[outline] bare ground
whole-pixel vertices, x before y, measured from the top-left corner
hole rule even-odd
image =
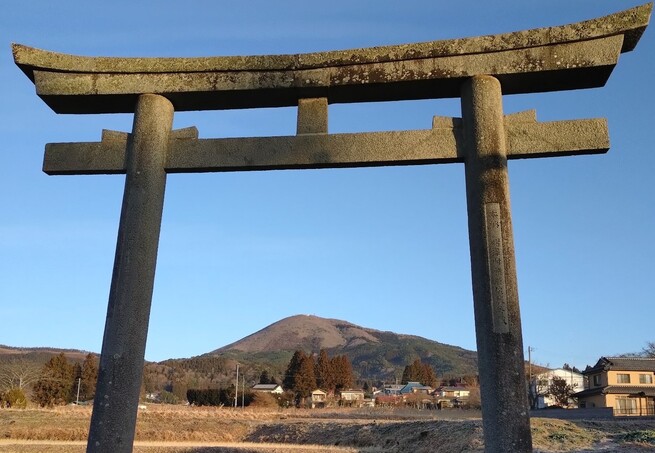
[[[271,410],[238,410],[223,408],[195,408],[180,406],[154,405],[139,413],[135,449],[135,453],[244,453],[308,451],[314,452],[411,453],[470,453],[483,451],[482,424],[478,413],[465,411],[401,411],[378,408],[363,410],[290,410],[282,412]],[[593,452],[642,453],[655,450],[655,420],[566,421],[562,420],[532,418],[532,433],[535,452]],[[0,451],[8,453],[84,453],[90,417],[90,407],[70,407],[56,409],[0,410]]]

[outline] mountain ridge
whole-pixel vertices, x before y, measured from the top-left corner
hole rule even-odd
[[[227,381],[233,366],[237,362],[251,370],[254,375],[265,369],[278,378],[283,375],[291,357],[297,349],[310,354],[317,354],[324,348],[330,356],[346,355],[352,364],[354,372],[359,379],[392,382],[400,379],[405,366],[418,359],[431,365],[440,378],[477,375],[477,353],[457,346],[444,344],[418,336],[385,331],[359,326],[347,321],[310,315],[295,315],[277,321],[237,341],[196,357],[164,360],[156,363],[146,361],[146,366],[157,370],[159,365],[203,372],[208,371],[225,374]],[[69,360],[81,362],[89,352],[75,349],[63,349],[48,347],[16,347],[0,345],[0,363],[20,357],[41,366],[53,356],[63,352]]]
[[[267,362],[279,369],[285,365],[295,350],[301,350],[311,354],[317,354],[323,348],[331,355],[344,355],[348,356],[356,373],[363,379],[396,380],[406,366],[416,359],[429,363],[439,375],[455,375],[477,374],[477,353],[460,347],[441,343],[418,336],[385,331],[359,326],[347,321],[310,315],[294,315],[275,322],[239,340],[205,354],[202,356],[219,356],[241,360],[264,366]]]

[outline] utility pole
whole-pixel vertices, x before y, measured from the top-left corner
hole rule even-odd
[[[79,376],[78,379],[77,393],[76,400],[76,405],[79,405],[79,397],[80,393],[81,379]]]
[[[528,353],[529,371],[529,381],[531,384],[532,380],[532,369],[531,356],[531,352],[533,348],[530,346],[528,346]]]
[[[237,408],[238,396],[238,390],[239,370],[239,364],[237,361],[236,372],[235,391],[234,407],[235,409]]]
[[[528,376],[529,374],[528,385],[529,397],[531,409],[534,409],[537,405],[537,393],[536,382],[534,386],[533,385],[532,372],[531,351],[534,349],[530,346],[528,346],[528,357],[529,371]]]
[[[245,373],[243,373],[242,376],[242,384],[243,382],[242,389],[242,409],[246,406],[244,405],[245,393]]]

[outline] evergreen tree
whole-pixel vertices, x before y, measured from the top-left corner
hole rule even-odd
[[[355,378],[353,371],[352,365],[350,361],[346,355],[341,355],[342,359],[343,365],[342,364],[343,372],[342,383],[344,387],[342,388],[352,388]]]
[[[421,384],[427,386],[433,387],[433,388],[437,386],[437,379],[433,369],[428,363],[421,363],[420,380]]]
[[[343,387],[339,385],[341,381],[342,369],[342,365],[339,356],[334,357],[330,358],[329,363],[330,368],[333,382],[334,389],[329,389],[335,391],[339,390]]]
[[[406,384],[409,382],[418,382],[424,385],[434,387],[437,385],[437,380],[433,369],[429,364],[421,362],[420,359],[415,359],[411,364],[406,366],[403,372],[401,383]]]
[[[406,384],[409,382],[416,382],[418,379],[418,371],[415,365],[417,361],[416,360],[410,364],[405,366],[402,376],[401,380],[401,384]]]
[[[259,384],[271,384],[268,372],[265,368],[261,373],[260,376],[259,380]]]
[[[293,389],[297,396],[301,398],[306,398],[310,396],[312,391],[316,388],[316,380],[314,370],[314,359],[310,356],[303,355],[300,362],[300,365],[295,377],[294,387]]]
[[[315,371],[317,387],[328,392],[334,390],[335,384],[334,374],[329,357],[324,349],[321,349],[318,356],[316,363]]]
[[[33,389],[33,399],[41,406],[49,406],[65,404],[72,401],[72,392],[74,377],[74,369],[73,365],[69,364],[63,352],[58,355],[51,358],[43,367],[40,378],[35,383]]]
[[[287,367],[284,377],[283,381],[283,385],[284,389],[291,390],[295,389],[295,379],[298,372],[300,368],[301,363],[306,356],[304,352],[300,350],[296,350]]]
[[[354,381],[354,377],[351,364],[346,355],[340,355],[331,359],[331,364],[334,375],[334,379],[335,391],[351,388]]]
[[[310,396],[312,391],[316,388],[316,380],[314,370],[315,365],[312,357],[306,355],[303,351],[299,350],[294,353],[290,361],[286,371],[283,384],[284,388],[293,392],[297,402],[299,405],[303,399]]]
[[[81,366],[81,380],[80,399],[84,401],[92,400],[95,396],[95,392],[98,375],[98,359],[92,354],[87,354]]]

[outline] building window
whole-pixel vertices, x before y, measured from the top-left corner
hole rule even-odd
[[[616,404],[615,415],[637,415],[637,400],[630,398],[616,398]]]
[[[639,383],[642,384],[652,384],[653,382],[653,376],[650,374],[640,374],[639,377]]]
[[[630,375],[628,374],[618,373],[617,376],[617,383],[622,384],[629,384],[630,382]]]
[[[596,386],[600,386],[600,375],[594,375],[593,378],[593,385]]]

